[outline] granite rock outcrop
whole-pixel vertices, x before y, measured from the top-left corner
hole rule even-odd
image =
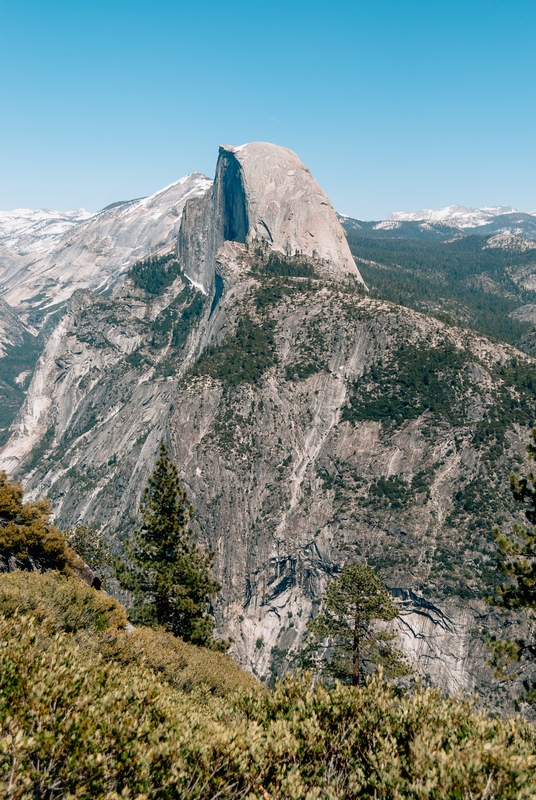
[[[0,279],[4,300],[17,309],[25,318],[38,324],[53,310],[64,304],[77,289],[90,289],[100,292],[109,292],[119,284],[130,266],[135,262],[157,252],[173,249],[179,228],[184,205],[189,198],[203,195],[213,183],[198,172],[180,180],[146,198],[115,204],[71,226],[50,245],[49,237],[44,237],[41,250],[34,244],[30,252],[14,261],[2,261],[0,252]]]
[[[295,153],[285,148],[269,143],[256,142],[237,147],[226,145],[220,147],[214,186],[203,197],[192,199],[186,204],[178,242],[178,256],[186,275],[209,291],[213,288],[218,252],[225,242],[235,242],[250,248],[261,247],[284,256],[312,261],[325,277],[337,280],[352,278],[362,283],[362,279],[352,256],[343,230],[327,196]]]

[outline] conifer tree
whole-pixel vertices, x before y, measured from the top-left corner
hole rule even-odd
[[[362,683],[366,674],[370,673],[375,667],[382,667],[386,677],[395,677],[407,674],[410,670],[401,653],[392,643],[396,635],[383,630],[378,630],[377,621],[391,621],[399,615],[392,597],[379,576],[370,566],[358,564],[344,566],[340,575],[329,582],[323,596],[324,609],[307,626],[313,636],[316,650],[321,660],[325,652],[332,654],[323,668],[324,672],[356,686]]]
[[[141,528],[135,531],[133,541],[126,547],[130,563],[119,568],[118,575],[121,584],[131,592],[134,598],[133,620],[142,624],[151,625],[157,624],[188,642],[217,649],[225,649],[229,643],[213,640],[214,620],[208,612],[210,601],[222,587],[211,576],[214,553],[200,549],[195,542],[189,524],[194,511],[180,482],[177,468],[171,460],[166,446],[162,443],[154,470],[144,491],[140,507],[142,518]]]
[[[528,529],[516,523],[513,527],[513,536],[504,535],[498,528],[493,531],[498,548],[497,567],[508,580],[497,588],[495,596],[487,599],[493,604],[510,610],[528,610],[531,627],[528,640],[493,640],[487,645],[492,654],[489,664],[493,666],[497,677],[516,677],[508,674],[508,669],[511,664],[518,662],[523,658],[533,661],[536,657],[536,634],[534,625],[536,606],[536,526],[536,476],[530,471],[527,477],[520,478],[513,473],[510,477],[510,487],[514,498],[524,509],[524,514],[531,527]],[[527,446],[527,451],[531,460],[536,460],[536,428],[532,428],[532,441]],[[527,699],[536,701],[536,687],[526,687],[528,691]]]
[[[64,531],[68,544],[76,553],[98,576],[100,583],[106,588],[108,579],[112,573],[114,560],[108,539],[104,532],[90,525],[78,524],[75,528]]]

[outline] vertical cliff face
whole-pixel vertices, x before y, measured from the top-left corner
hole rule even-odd
[[[363,282],[349,249],[345,235],[328,198],[295,153],[285,148],[266,143],[251,143],[238,147],[221,145],[213,188],[204,197],[191,200],[186,204],[178,242],[178,255],[186,274],[209,291],[213,286],[219,251],[226,241],[242,244],[247,247],[261,247],[286,257],[300,257],[315,263],[317,270],[334,281],[352,279]]]
[[[245,239],[250,244],[263,240],[272,249],[288,255],[301,255],[314,261],[321,266],[323,272],[333,278],[352,276],[361,281],[343,231],[327,196],[318,185],[307,168],[292,151],[272,144],[262,143],[253,143],[238,147],[221,147],[222,156],[231,161],[233,156],[240,168],[248,227]]]
[[[244,184],[242,167],[231,148],[221,147],[217,166],[215,183],[216,207],[218,211],[218,217],[223,221],[223,234],[224,240],[245,244],[249,233],[248,206]]]

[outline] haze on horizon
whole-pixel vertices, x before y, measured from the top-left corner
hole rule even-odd
[[[113,202],[148,195],[194,170],[213,176],[218,144],[269,140],[291,148],[306,163],[339,212],[363,219],[384,219],[393,211],[415,211],[457,204],[473,207],[508,205],[527,212],[536,208],[536,156],[533,133],[536,113],[531,91],[535,75],[536,6],[530,2],[440,1],[425,8],[412,0],[342,0],[330,5],[314,0],[260,2],[200,0],[195,4],[158,0],[149,5],[141,0],[73,4],[60,0],[5,0],[0,35],[3,124],[0,128],[0,208],[84,208],[95,211]]]

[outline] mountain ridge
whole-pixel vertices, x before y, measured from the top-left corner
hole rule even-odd
[[[398,211],[390,213],[385,222],[396,221],[420,221],[437,222],[458,227],[463,229],[477,227],[487,224],[496,217],[522,213],[510,206],[500,206],[476,208],[459,205],[452,205],[437,209],[425,209],[415,212],[408,212]]]
[[[66,301],[77,288],[89,288],[102,292],[111,290],[134,262],[162,248],[173,248],[184,204],[189,196],[203,194],[213,183],[200,173],[194,173],[171,184],[145,198],[120,204],[96,213],[74,224],[57,239],[50,250],[46,241],[43,250],[23,257],[13,265],[2,268],[0,261],[0,281],[3,285],[2,296],[10,305],[16,308],[26,321],[38,324],[49,310]]]
[[[375,236],[382,238],[389,236],[396,238],[418,238],[439,241],[464,237],[472,235],[487,236],[505,234],[527,239],[536,239],[536,217],[533,213],[513,212],[505,214],[498,214],[486,219],[482,219],[479,224],[468,226],[458,225],[455,219],[434,220],[428,219],[390,219],[375,221],[359,220],[339,213],[338,217],[346,231],[352,230],[356,234],[360,232],[364,235]]]

